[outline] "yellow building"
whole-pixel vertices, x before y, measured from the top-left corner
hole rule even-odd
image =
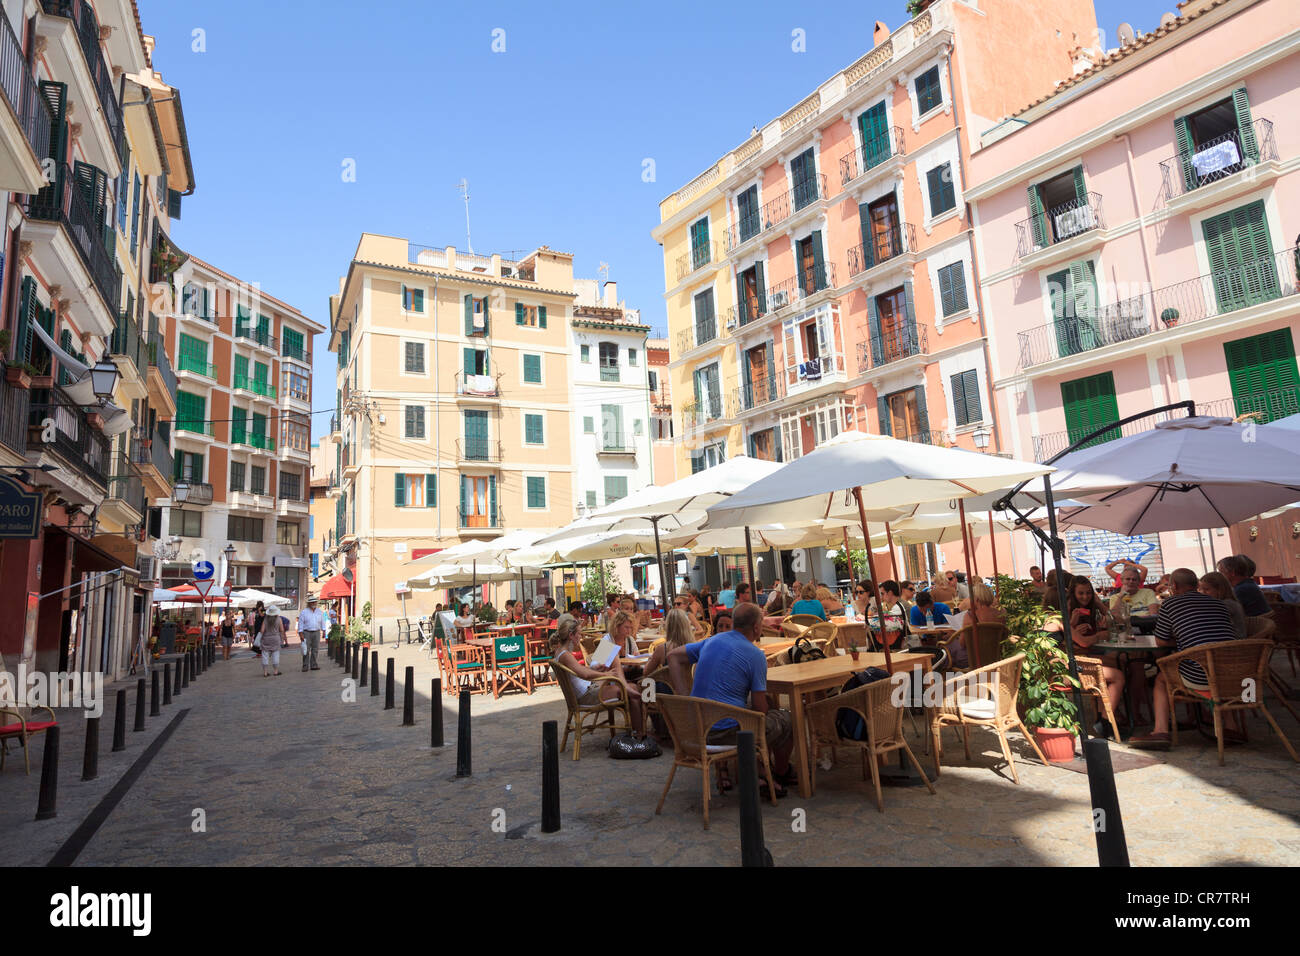
[[[338,356],[334,465],[338,479],[333,538],[318,524],[315,539],[329,538],[321,561],[352,577],[357,610],[371,601],[376,623],[390,623],[403,613],[400,586],[423,568],[407,562],[464,540],[487,538],[520,528],[558,528],[573,519],[575,500],[568,375],[569,331],[574,295],[572,256],[543,247],[518,259],[418,247],[402,239],[364,233],[337,295],[330,297],[330,349]],[[435,594],[417,591],[406,598],[410,616],[432,611]]]

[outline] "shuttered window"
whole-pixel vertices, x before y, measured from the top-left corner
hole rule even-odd
[[[424,289],[411,288],[403,285],[402,289],[403,309],[409,312],[424,313]]]
[[[526,383],[541,384],[542,380],[541,365],[541,356],[536,354],[523,354],[523,381]]]
[[[1254,413],[1260,423],[1300,413],[1300,381],[1291,329],[1285,327],[1261,334],[1226,342],[1224,348],[1236,415]]]
[[[883,100],[859,115],[858,121],[861,140],[862,171],[878,165],[891,155],[891,148],[888,129],[886,105]]]
[[[177,395],[177,407],[176,430],[181,431],[187,431],[202,434],[206,433],[208,429],[206,421],[206,397],[178,390]]]
[[[706,216],[692,224],[690,228],[691,262],[692,270],[699,269],[711,260],[709,238],[709,222]]]
[[[791,160],[791,176],[793,187],[794,209],[799,210],[819,198],[818,184],[814,148],[810,148]]]
[[[525,417],[525,443],[532,445],[542,445],[544,441],[543,414],[526,413]]]
[[[395,507],[404,507],[406,504],[406,475],[402,473],[396,473],[394,477],[395,484],[394,503]]]
[[[230,491],[235,492],[243,492],[245,484],[245,465],[241,462],[231,462],[230,469]]]
[[[760,215],[758,203],[757,186],[753,185],[737,196],[737,210],[739,221],[739,234],[740,242],[744,242],[756,235],[760,230]]]
[[[1202,225],[1211,272],[1211,277],[1219,313],[1231,311],[1277,298],[1280,294],[1276,264],[1273,257],[1263,201],[1259,200],[1203,221]]]
[[[603,480],[605,500],[606,505],[611,504],[627,496],[627,476],[605,476]]]
[[[594,434],[594,416],[584,416],[583,421],[583,428],[584,434]]]
[[[421,342],[405,342],[404,347],[405,352],[404,359],[404,371],[409,374],[425,375],[425,344]]]
[[[528,476],[526,480],[527,507],[531,509],[546,509],[546,484],[544,476]]]
[[[930,214],[932,218],[954,208],[956,204],[953,177],[950,163],[946,163],[927,171],[927,182],[930,204]]]
[[[294,358],[303,359],[305,355],[303,333],[294,329],[284,328],[282,332],[282,355]]]
[[[425,436],[425,410],[423,406],[413,405],[405,407],[404,418],[404,435],[405,439],[423,440]]]
[[[964,262],[958,261],[938,270],[938,281],[942,313],[945,317],[966,310],[968,306],[966,285],[964,273]]]
[[[942,93],[939,67],[936,65],[917,77],[914,82],[917,104],[918,115],[923,115],[933,109],[942,105]]]
[[[1119,419],[1113,372],[1107,372],[1061,383],[1061,390],[1069,440],[1072,444],[1097,428]],[[1088,444],[1098,444],[1119,437],[1120,433],[1117,428],[1103,433]]]
[[[951,391],[957,428],[982,421],[983,418],[976,370],[968,370],[951,376]]]

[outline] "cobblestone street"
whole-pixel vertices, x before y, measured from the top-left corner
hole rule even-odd
[[[41,747],[34,747],[32,776],[22,774],[21,753],[13,751],[0,783],[3,864],[43,865],[169,722],[185,712],[172,734],[75,860],[77,865],[441,864],[466,865],[644,864],[735,865],[740,861],[736,797],[714,798],[710,831],[701,828],[698,775],[680,770],[661,816],[653,814],[671,759],[612,762],[594,737],[578,763],[563,753],[560,764],[563,829],[556,835],[539,834],[541,721],[564,716],[560,693],[553,687],[496,701],[474,698],[473,777],[455,779],[456,706],[447,701],[445,749],[429,749],[429,685],[437,667],[416,647],[380,649],[381,695],[362,689],[355,702],[343,703],[342,670],[325,660],[319,672],[302,673],[296,647],[284,654],[284,677],[268,679],[243,650],[229,663],[218,661],[139,734],[128,731],[128,751],[111,755],[112,687],[101,727],[100,779],[80,782],[83,734],[80,714],[64,714],[58,819],[34,823]],[[973,733],[970,765],[950,746],[934,797],[921,788],[887,789],[885,814],[877,813],[855,757],[819,776],[819,794],[805,801],[794,792],[776,806],[763,804],[765,836],[777,865],[931,864],[1095,865],[1086,775],[1032,763],[1014,737],[1020,787],[998,765],[996,738]],[[1219,768],[1214,750],[1193,732],[1158,764],[1116,775],[1131,858],[1134,865],[1300,864],[1300,771],[1261,722],[1251,722],[1251,743],[1228,749],[1226,767]],[[403,667],[416,666],[416,727],[400,727]],[[396,657],[397,709],[383,710],[383,666]],[[1279,705],[1273,711],[1293,740],[1300,740],[1297,724]],[[195,809],[206,816],[206,831],[192,831]],[[807,811],[803,833],[795,824]]]

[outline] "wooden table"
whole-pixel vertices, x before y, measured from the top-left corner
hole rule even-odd
[[[1093,656],[1093,652],[1114,653],[1117,659],[1118,669],[1126,676],[1123,693],[1128,718],[1127,722],[1130,736],[1134,729],[1134,699],[1131,684],[1127,678],[1128,666],[1134,656],[1155,658],[1172,652],[1176,649],[1174,645],[1158,643],[1153,635],[1134,635],[1133,640],[1112,640],[1100,641],[1090,646],[1083,656]]]
[[[795,747],[793,760],[799,781],[800,795],[806,798],[811,796],[808,737],[804,714],[804,695],[841,687],[851,674],[870,667],[885,668],[885,654],[868,652],[860,653],[857,662],[849,654],[832,656],[824,659],[769,668],[767,675],[767,692],[771,700],[782,695],[789,696]],[[894,672],[929,669],[933,660],[932,655],[901,652],[891,654]]]
[[[758,645],[765,655],[769,659],[786,651],[795,645],[796,641],[792,639],[780,638],[761,638]]]

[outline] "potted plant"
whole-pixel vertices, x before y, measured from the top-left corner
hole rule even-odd
[[[475,613],[476,618],[481,622],[488,624],[495,624],[499,613],[489,601],[480,606]]]
[[[372,619],[372,602],[366,602],[363,606],[359,615],[353,617],[349,622],[346,640],[355,645],[360,645],[361,650],[369,649],[372,636],[369,629]]]
[[[24,363],[12,364],[6,366],[6,380],[9,385],[25,390],[30,390],[32,382],[32,376],[28,366]]]
[[[1017,650],[1025,654],[1018,700],[1024,706],[1026,723],[1032,728],[1040,748],[1050,762],[1067,763],[1074,759],[1075,739],[1079,731],[1077,707],[1071,697],[1077,683],[1069,672],[1068,658],[1054,634],[1040,632],[1031,636],[1020,636],[1016,642]]]
[[[931,6],[934,0],[908,0],[907,5],[907,12],[914,18]]]
[[[1178,323],[1180,315],[1179,311],[1175,308],[1170,307],[1162,310],[1160,317],[1162,322],[1169,328],[1175,327]]]
[[[852,645],[850,648],[850,656],[854,662],[858,662],[860,653],[857,645]]]

